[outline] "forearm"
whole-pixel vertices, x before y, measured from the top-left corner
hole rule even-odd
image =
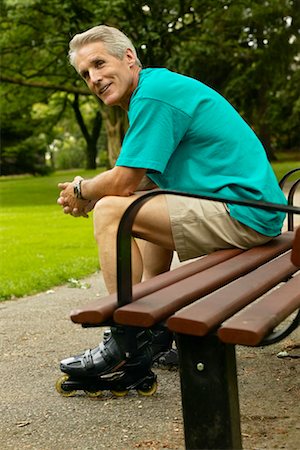
[[[136,191],[146,171],[145,169],[137,169],[125,167],[117,167],[102,173],[91,179],[84,179],[76,176],[73,182],[60,183],[59,187],[61,190],[57,203],[62,206],[65,213],[77,216],[83,216],[87,217],[87,213],[92,209],[97,201],[106,196],[130,196]]]
[[[115,167],[115,168],[102,173],[91,179],[86,179],[81,182],[81,193],[84,199],[91,200],[98,200],[103,197],[111,195],[122,196],[130,196],[136,191],[139,186],[144,174],[144,169],[134,169],[123,167]]]
[[[103,197],[109,195],[122,195],[122,191],[113,183],[112,176],[112,169],[102,173],[90,179],[84,179],[81,183],[81,191],[83,198],[90,200],[98,200]]]

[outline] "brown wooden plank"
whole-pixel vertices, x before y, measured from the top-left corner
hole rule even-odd
[[[114,313],[114,319],[116,323],[145,327],[149,327],[167,318],[178,310],[185,306],[247,273],[278,255],[291,248],[293,236],[293,232],[287,232],[265,245],[253,248],[218,265],[210,268],[198,274],[193,275],[172,285],[141,298],[137,301],[117,309]]]
[[[97,300],[89,304],[76,309],[70,312],[70,317],[72,322],[80,324],[93,325],[99,325],[107,320],[112,317],[113,312],[117,306],[117,298],[116,294],[112,294]]]
[[[296,275],[286,283],[279,288],[271,292],[267,295],[223,323],[218,332],[218,336],[223,342],[235,344],[239,344],[253,346],[257,345],[278,325],[287,317],[300,307],[300,275]]]
[[[157,276],[153,279],[143,282],[133,286],[133,299],[134,301],[140,298],[176,282],[214,266],[235,256],[243,252],[243,250],[237,249],[230,249],[226,250],[220,250],[190,263],[181,266],[175,269]],[[95,325],[103,323],[112,317],[114,311],[117,307],[117,294],[112,294],[100,299],[98,299],[86,305],[71,311],[70,316],[71,320],[75,323],[90,325]]]
[[[300,226],[296,229],[295,234],[292,250],[291,259],[292,262],[295,266],[300,267]]]
[[[168,272],[160,274],[149,280],[145,281],[133,286],[133,301],[145,296],[193,275],[203,271],[220,263],[228,260],[244,252],[243,250],[235,248],[232,249],[220,250],[196,260],[183,265]]]
[[[297,271],[297,270],[290,260],[290,251],[258,268],[243,277],[208,295],[204,298],[181,310],[169,318],[167,324],[170,330],[180,333],[201,336],[205,335],[218,326],[225,320],[265,293]]]

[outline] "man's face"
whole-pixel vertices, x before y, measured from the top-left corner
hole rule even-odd
[[[118,105],[127,110],[131,95],[137,85],[137,78],[138,68],[135,64],[135,58],[131,49],[127,49],[123,59],[121,60],[109,54],[106,49],[103,43],[99,42],[93,42],[84,46],[77,51],[75,64],[79,73],[86,82],[90,90],[108,106]]]

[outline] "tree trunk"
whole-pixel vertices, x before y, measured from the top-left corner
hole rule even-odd
[[[264,147],[269,161],[275,161],[278,159],[277,158],[274,152],[271,141],[271,135],[267,125],[264,124],[260,127],[259,132],[259,137]]]
[[[113,167],[119,155],[124,136],[128,126],[127,116],[121,108],[116,107],[102,108],[102,116],[105,122],[105,126],[107,135],[108,157],[110,167]]]
[[[268,120],[268,102],[266,97],[266,93],[267,89],[263,89],[264,85],[260,91],[259,91],[256,104],[256,108],[254,108],[254,121],[258,126],[257,132],[258,136],[262,143],[264,147],[269,161],[275,161],[277,159],[272,146],[270,128]]]
[[[83,117],[81,113],[79,102],[79,95],[75,93],[72,104],[77,122],[82,132],[84,138],[86,142],[86,169],[96,169],[96,160],[98,151],[97,144],[98,138],[99,138],[102,125],[102,117],[99,110],[97,111],[93,121],[92,130],[90,134]]]
[[[90,169],[92,170],[96,169],[97,165],[96,163],[97,151],[97,142],[89,142],[87,143],[86,152],[86,169]]]

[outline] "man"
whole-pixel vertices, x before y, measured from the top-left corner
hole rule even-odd
[[[128,112],[129,126],[115,167],[87,181],[77,176],[74,181],[60,184],[61,191],[58,202],[66,213],[76,216],[85,216],[93,208],[95,237],[99,248],[100,264],[109,293],[116,291],[116,234],[121,217],[128,206],[145,186],[145,180],[149,180],[157,187],[207,195],[212,194],[234,199],[248,199],[284,203],[285,199],[277,183],[261,143],[252,130],[229,103],[220,95],[197,80],[163,69],[143,69],[131,41],[117,29],[101,25],[75,36],[70,43],[70,61],[95,95],[107,106],[119,105]],[[184,260],[210,253],[218,249],[237,247],[245,249],[265,243],[280,233],[284,217],[282,213],[216,202],[176,196],[157,196],[140,208],[133,226],[133,236],[145,241],[142,251],[133,238],[132,244],[133,284],[169,270],[174,250],[178,253],[179,259]],[[95,375],[103,373],[107,368],[103,363],[103,343],[98,348],[62,362],[62,370],[73,375]],[[121,339],[117,338],[113,340],[112,353],[118,354],[111,365],[111,369],[125,357]]]

